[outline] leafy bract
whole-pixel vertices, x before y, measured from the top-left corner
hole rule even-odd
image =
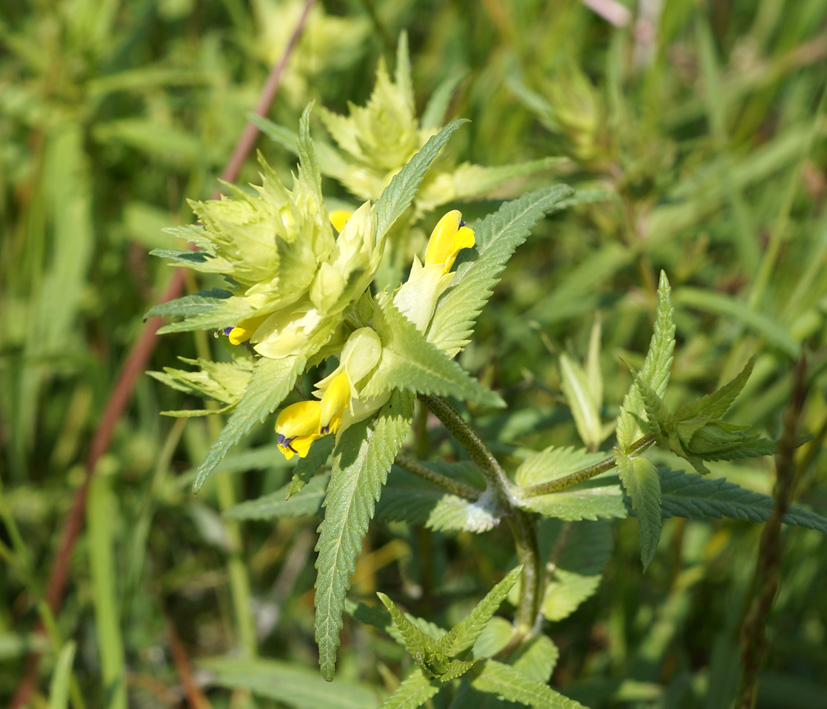
[[[537,222],[546,214],[558,208],[562,201],[574,192],[563,184],[535,191],[502,205],[497,212],[474,225],[476,244],[476,256],[462,256],[450,289],[439,301],[427,334],[428,340],[452,357],[468,344],[476,318],[490,297],[504,267],[516,248],[525,241]]]
[[[618,452],[617,460],[620,479],[638,519],[640,534],[641,560],[645,569],[648,567],[655,555],[662,525],[660,480],[657,469],[651,462],[641,457],[630,457]]]
[[[674,309],[671,302],[671,290],[666,274],[662,270],[658,290],[658,301],[654,332],[643,366],[638,374],[638,380],[647,383],[659,396],[663,398],[669,378],[675,343],[675,325],[673,319]],[[619,448],[625,453],[641,434],[639,421],[644,412],[644,404],[637,384],[633,384],[623,401],[617,425],[617,439]]]
[[[482,385],[439,349],[428,341],[405,316],[400,313],[389,296],[384,292],[377,297],[374,327],[382,340],[383,348],[380,362],[375,371],[363,386],[362,395],[368,397],[377,396],[393,388],[400,388],[419,393],[454,396],[458,398],[491,406],[501,406],[505,404],[498,395]]]
[[[237,404],[242,398],[250,380],[254,362],[251,357],[237,356],[232,362],[214,362],[209,360],[180,358],[183,362],[198,366],[199,371],[189,371],[165,367],[163,372],[148,372],[149,375],[172,388],[183,392],[213,399],[227,405],[227,409]],[[175,412],[163,412],[168,415],[179,416],[187,416],[204,415],[218,412],[209,410],[196,411],[184,410]]]
[[[442,687],[441,683],[425,676],[417,666],[413,671],[400,685],[392,695],[385,700],[379,709],[413,709],[424,705],[429,699],[437,694]]]
[[[523,504],[530,509],[543,515],[569,521],[609,519],[617,518],[621,519],[629,516],[629,511],[626,506],[621,488],[617,485],[599,486],[570,489],[555,493],[526,498]]]
[[[365,533],[394,458],[410,429],[413,412],[413,401],[410,394],[396,391],[375,417],[352,425],[341,434],[334,452],[333,465],[326,503],[326,514],[319,531],[315,604],[316,608],[316,639],[319,646],[322,675],[330,681],[333,676],[345,597]]]
[[[300,492],[308,483],[327,463],[333,450],[335,439],[331,437],[324,437],[312,445],[307,456],[298,460],[294,470],[294,474],[288,487],[288,497]]]
[[[259,358],[254,365],[250,382],[243,396],[197,470],[193,490],[198,492],[209,475],[226,455],[230,448],[234,445],[257,424],[273,413],[289,392],[304,366],[303,358],[295,356],[279,359]]]

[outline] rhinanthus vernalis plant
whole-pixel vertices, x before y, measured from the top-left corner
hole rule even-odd
[[[637,516],[643,567],[654,559],[664,516],[769,518],[772,499],[671,467],[662,455],[653,461],[642,455],[654,445],[683,457],[704,474],[706,462],[766,455],[776,444],[722,418],[744,386],[752,365],[719,391],[669,412],[664,402],[676,340],[670,286],[665,272],[659,278],[654,336],[613,425],[604,423],[599,324],[593,330],[585,367],[567,354],[560,358],[562,388],[584,448],[552,447],[503,462],[445,397],[491,409],[505,406],[503,398],[466,372],[454,358],[470,343],[474,326],[510,256],[545,214],[601,196],[593,190],[579,195],[562,184],[541,189],[500,205],[495,213],[467,225],[456,208],[432,220],[430,238],[401,283],[383,280],[379,266],[388,250],[407,248],[386,236],[421,195],[430,168],[460,120],[425,139],[413,118],[406,67],[392,83],[380,66],[376,92],[366,109],[353,110],[349,119],[324,118],[352,159],[373,170],[361,195],[367,200],[352,212],[327,210],[321,188],[321,172],[309,134],[310,110],[301,117],[298,145],[300,166],[289,190],[262,159],[261,184],[249,192],[235,187],[226,199],[192,205],[202,225],[169,230],[201,250],[158,252],[173,263],[224,277],[226,285],[155,307],[152,314],[179,317],[165,331],[209,329],[226,338],[231,362],[186,361],[201,368],[196,372],[168,369],[157,377],[179,389],[217,399],[232,414],[196,473],[196,492],[235,443],[261,421],[272,422],[278,453],[296,464],[292,482],[270,497],[239,504],[228,513],[237,518],[276,516],[314,499],[303,488],[313,480],[312,495],[325,488],[324,519],[319,528],[315,611],[322,675],[333,677],[346,596],[362,542],[374,514],[449,532],[483,533],[503,523],[512,535],[517,565],[450,631],[402,612],[385,594],[378,594],[391,619],[360,603],[346,606],[351,615],[391,631],[412,657],[412,667],[384,706],[420,706],[441,691],[487,694],[534,706],[581,706],[547,686],[559,651],[543,630],[543,623],[561,621],[594,593],[611,546],[610,520]],[[418,461],[401,452],[413,424],[416,400],[445,426],[464,457],[450,461]],[[826,519],[800,508],[789,507],[783,521],[827,531]],[[283,403],[306,372],[316,381],[297,401]],[[493,616],[507,600],[516,607],[512,622]],[[599,452],[600,444],[614,432],[613,450]]]

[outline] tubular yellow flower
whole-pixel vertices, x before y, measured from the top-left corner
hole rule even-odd
[[[475,243],[474,233],[461,219],[461,213],[457,210],[452,210],[443,216],[432,231],[425,254],[425,267],[439,264],[443,266],[442,274],[446,274],[451,269],[460,249],[473,247]]]
[[[343,210],[334,210],[329,213],[329,218],[331,223],[337,232],[341,232],[344,228],[347,222],[353,214],[353,211]]]
[[[238,345],[251,339],[254,333],[258,328],[272,313],[267,314],[259,317],[249,319],[241,322],[232,328],[224,329],[231,344]]]
[[[311,443],[321,437],[320,417],[321,413],[321,402],[311,400],[295,403],[285,408],[279,415],[275,425],[275,429],[278,435],[278,448],[289,461],[295,454],[302,458],[307,456]]]
[[[321,433],[324,434],[337,432],[341,424],[343,416],[351,401],[351,387],[346,372],[342,371],[333,378],[324,391],[320,404],[321,411],[320,418]]]

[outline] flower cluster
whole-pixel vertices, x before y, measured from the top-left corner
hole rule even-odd
[[[362,327],[352,332],[342,350],[338,367],[328,376],[317,383],[314,392],[318,400],[297,402],[282,410],[275,424],[279,450],[289,459],[296,455],[305,458],[313,441],[329,434],[335,434],[352,424],[373,414],[388,400],[389,393],[368,398],[361,396],[360,386],[381,361],[383,349],[381,338],[372,327]],[[399,287],[394,297],[394,304],[421,333],[425,331],[432,318],[437,299],[450,284],[454,274],[450,272],[459,251],[474,246],[474,233],[461,219],[460,213],[455,210],[446,214],[434,228],[427,247],[424,265],[415,257],[408,281]],[[340,218],[344,215],[332,215],[333,219]],[[235,328],[230,334],[231,342]]]

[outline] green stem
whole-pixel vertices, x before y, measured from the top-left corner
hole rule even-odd
[[[514,501],[513,486],[495,457],[472,428],[448,402],[440,397],[425,395],[419,395],[420,399],[441,422],[467,452],[470,458],[478,467],[486,479],[488,487],[494,490],[500,503],[507,508],[513,506]]]
[[[524,488],[521,492],[524,497],[532,497],[556,492],[576,484],[583,482],[611,469],[616,466],[616,457],[612,456],[594,465],[558,479],[553,480]],[[639,454],[654,443],[654,437],[651,433],[631,445],[627,451],[627,455]]]
[[[419,395],[420,399],[464,448],[471,459],[483,473],[489,490],[493,491],[512,532],[519,561],[523,566],[523,573],[520,598],[514,623],[515,632],[508,648],[516,647],[527,635],[532,634],[537,625],[542,594],[542,575],[535,523],[530,514],[520,508],[514,492],[515,488],[492,453],[472,428],[448,402],[439,397]]]
[[[397,455],[394,462],[398,466],[417,476],[442,487],[451,493],[464,498],[474,501],[478,500],[481,493],[474,488],[435,471],[422,464],[401,455]]]

